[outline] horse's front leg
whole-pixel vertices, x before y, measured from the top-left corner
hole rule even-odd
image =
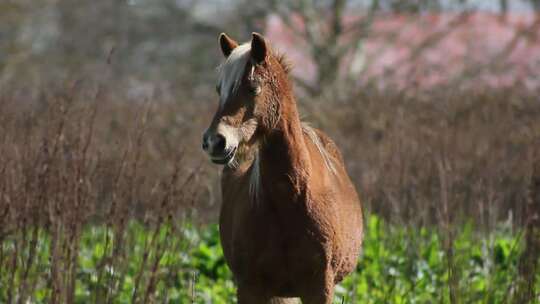
[[[301,297],[302,303],[305,304],[332,304],[334,296],[334,275],[329,271],[314,279],[312,286],[314,287],[305,292]]]
[[[256,288],[251,287],[247,285],[238,285],[237,296],[238,304],[271,304],[271,297],[265,294]]]
[[[285,298],[269,296],[264,294],[260,292],[255,291],[255,289],[251,289],[247,287],[239,287],[237,294],[238,300],[238,304],[299,304],[298,298]]]

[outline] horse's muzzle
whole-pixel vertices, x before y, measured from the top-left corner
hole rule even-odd
[[[225,165],[229,163],[234,159],[237,149],[235,146],[234,148],[226,153],[225,156],[221,157],[213,156],[211,154],[210,158],[213,163],[221,165]]]

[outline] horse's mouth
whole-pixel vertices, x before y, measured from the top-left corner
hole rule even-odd
[[[222,158],[220,158],[212,157],[211,160],[213,163],[221,165],[225,165],[229,163],[234,159],[237,149],[236,147],[231,150]]]

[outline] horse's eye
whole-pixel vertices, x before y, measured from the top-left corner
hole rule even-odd
[[[249,88],[251,93],[256,96],[260,94],[262,91],[262,86],[260,82],[256,78],[249,83]]]
[[[262,91],[262,89],[260,85],[255,85],[252,89],[253,94],[255,95],[259,95]]]
[[[216,87],[215,88],[218,95],[220,94],[220,85],[216,85]]]

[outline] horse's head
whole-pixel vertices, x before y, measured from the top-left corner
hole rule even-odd
[[[219,37],[219,43],[226,60],[220,67],[218,80],[216,88],[219,96],[219,105],[210,126],[203,135],[203,149],[207,152],[214,163],[221,164],[231,164],[239,148],[256,144],[263,134],[274,128],[279,118],[279,102],[283,94],[290,92],[287,70],[281,57],[273,55],[268,44],[260,34],[253,33],[251,42],[240,45],[223,33]]]

